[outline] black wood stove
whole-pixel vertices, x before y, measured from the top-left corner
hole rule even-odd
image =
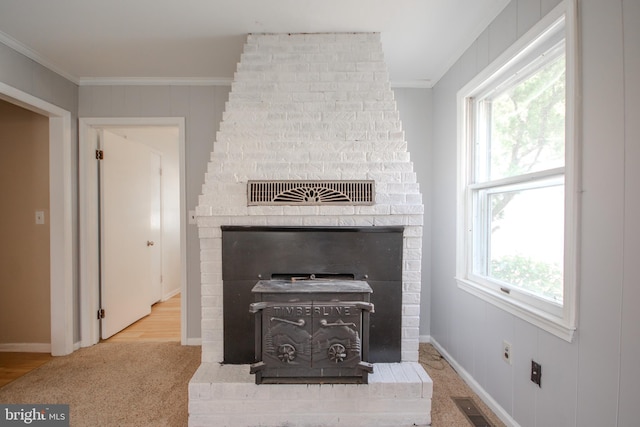
[[[251,365],[251,372],[256,374],[256,383],[367,383],[367,374],[373,371],[373,365],[367,362],[369,343],[369,315],[374,308],[370,301],[371,288],[366,281],[311,276],[305,277],[293,277],[288,280],[259,280],[252,290],[256,301],[250,305],[250,311],[256,314],[255,338],[256,362]]]
[[[259,377],[281,377],[279,366],[295,367],[307,361],[309,370],[299,374],[299,378],[308,378],[317,374],[339,377],[356,373],[354,382],[366,382],[366,363],[357,367],[361,362],[378,363],[393,363],[401,361],[402,270],[403,227],[316,227],[222,226],[222,261],[224,328],[224,364],[248,364],[261,363],[254,368]],[[361,353],[356,363],[353,351],[341,351],[341,346],[324,343],[312,348],[314,334],[318,340],[327,332],[346,337],[341,345],[347,350],[358,345],[358,340],[350,337],[358,336]],[[281,332],[286,330],[296,342],[310,344],[297,347],[292,343],[276,341],[285,335]],[[375,312],[369,311],[367,303],[375,304]],[[256,354],[256,336],[260,337],[259,350]],[[368,354],[364,344],[368,333]],[[326,371],[349,366],[346,370]]]

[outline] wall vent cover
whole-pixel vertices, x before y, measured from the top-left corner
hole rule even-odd
[[[361,205],[374,205],[374,180],[336,181],[329,181],[321,180],[317,181],[301,180],[257,180],[248,182],[248,205],[252,206],[259,205],[322,205],[326,204]]]
[[[489,421],[487,419],[475,403],[472,398],[466,397],[451,397],[454,402],[459,409],[465,416],[469,421],[473,427],[493,427],[493,424]]]

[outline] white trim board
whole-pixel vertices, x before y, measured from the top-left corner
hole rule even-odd
[[[16,352],[39,353],[51,353],[51,343],[0,343],[0,352]]]
[[[419,343],[430,343],[433,341],[431,336],[429,335],[420,335],[419,338]]]
[[[70,112],[8,85],[0,82],[0,99],[20,106],[49,118],[49,170],[50,224],[50,271],[51,339],[50,350],[53,356],[73,353],[73,324],[73,235],[72,180],[71,129],[71,116]]]
[[[164,302],[181,293],[181,289],[177,289],[167,294],[162,296],[161,302]]]
[[[164,78],[138,77],[124,77],[96,78],[87,77],[79,79],[79,86],[169,86],[231,86],[233,78],[217,78],[213,77],[193,78],[168,77]]]
[[[464,381],[497,416],[503,422],[510,427],[521,427],[502,406],[475,380],[473,376],[460,365],[432,336],[431,338],[431,343],[436,349],[453,368]]]
[[[193,346],[201,346],[202,344],[202,339],[200,338],[188,338],[184,344],[182,345]]]
[[[55,73],[76,84],[79,84],[79,79],[76,77],[68,73],[32,49],[0,30],[0,42],[12,49],[32,60]]]

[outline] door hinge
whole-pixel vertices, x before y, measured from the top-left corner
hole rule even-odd
[[[97,313],[97,317],[98,319],[102,319],[105,318],[105,310],[103,309],[98,309]]]
[[[101,160],[105,159],[104,158],[104,151],[102,150],[96,150],[96,159]]]

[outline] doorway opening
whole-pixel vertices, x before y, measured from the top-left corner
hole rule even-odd
[[[180,342],[180,319],[181,295],[177,294],[167,300],[156,303],[152,305],[150,314],[103,341],[105,342]]]
[[[72,152],[71,112],[0,82],[0,99],[48,118],[49,150],[49,219],[49,258],[50,320],[50,351],[53,356],[64,355],[73,352],[75,339],[74,306],[74,282],[74,250],[72,177],[73,169]]]
[[[80,122],[80,196],[83,201],[80,212],[81,294],[81,346],[88,346],[110,337],[131,325],[146,324],[139,319],[158,318],[151,308],[153,304],[164,306],[170,301],[174,309],[176,300],[179,305],[179,340],[184,345],[186,340],[186,238],[184,144],[184,118],[148,118],[92,119],[82,118]],[[139,217],[145,218],[141,223]]]
[[[5,101],[0,100],[0,187],[4,208],[0,214],[0,289],[0,351],[50,352],[51,342],[50,294],[49,161],[49,121],[47,117]]]

